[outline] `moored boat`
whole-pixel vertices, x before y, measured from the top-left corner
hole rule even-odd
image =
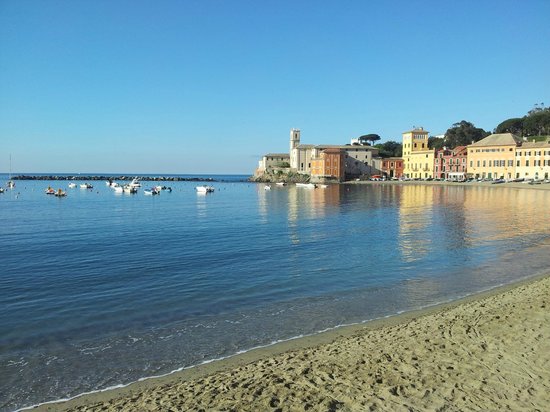
[[[315,184],[311,183],[296,183],[296,187],[300,187],[313,189],[317,187]]]
[[[209,193],[214,192],[215,188],[212,186],[205,185],[201,186],[198,186],[195,188],[198,193]]]
[[[160,191],[155,188],[157,187],[154,187],[150,189],[145,189],[144,192],[145,195],[159,195],[160,193]]]
[[[49,186],[48,187],[45,191],[45,194],[49,195],[53,195],[57,192],[54,189]]]
[[[268,191],[266,190],[271,190],[271,186],[267,185],[264,186],[264,190]]]
[[[84,184],[80,184],[80,188],[85,189],[92,189],[93,187],[93,185],[86,183],[82,183]]]
[[[72,182],[68,184],[68,187],[71,188],[76,188],[77,185],[74,183]]]
[[[63,197],[67,196],[66,192],[61,189],[57,189],[59,190],[53,194],[57,197]]]

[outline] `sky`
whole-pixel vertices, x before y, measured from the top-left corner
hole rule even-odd
[[[421,125],[433,135],[443,134],[454,123],[465,119],[490,132],[504,119],[522,116],[536,104],[550,105],[550,0],[378,1],[278,1],[200,0],[192,1],[88,0],[0,0],[0,172],[8,172],[10,154],[13,173],[252,174],[263,153],[288,152],[290,128],[300,128],[302,144],[345,144],[362,134],[377,133],[385,140],[401,141],[401,133]]]

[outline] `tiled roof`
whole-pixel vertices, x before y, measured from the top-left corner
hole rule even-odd
[[[267,153],[269,154],[265,154],[264,157],[283,157],[290,158],[290,155],[287,153]]]
[[[546,148],[549,148],[550,146],[550,142],[546,141],[548,142],[523,142],[520,147],[524,149]]]
[[[503,133],[501,134],[493,134],[479,141],[474,143],[471,146],[479,147],[492,146],[515,145],[521,142],[521,138],[510,133]]]

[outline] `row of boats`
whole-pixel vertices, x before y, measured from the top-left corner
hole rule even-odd
[[[108,187],[112,188],[115,193],[123,193],[136,194],[141,186],[138,178],[134,178],[129,184],[120,185],[119,183],[110,180],[105,183]],[[159,195],[163,191],[172,192],[172,187],[160,186],[154,186],[143,191],[145,195]],[[67,193],[61,189],[55,190],[49,186],[44,192],[48,195],[53,195],[59,197],[67,196]],[[205,185],[195,187],[196,193],[212,193],[215,189],[213,186]],[[93,185],[87,183],[83,183],[78,186],[82,189],[93,189]],[[76,183],[72,182],[67,186],[72,189],[77,187]]]
[[[310,189],[322,188],[326,188],[329,186],[325,184],[316,185],[318,184],[310,183],[296,183],[295,186],[298,187]],[[277,182],[276,185],[279,186],[284,186],[287,184],[283,182]],[[266,190],[271,190],[271,186],[269,185],[265,185],[264,188]]]

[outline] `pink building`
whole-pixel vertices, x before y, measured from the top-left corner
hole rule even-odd
[[[438,179],[457,180],[463,180],[466,178],[467,166],[467,151],[466,146],[459,146],[452,150],[445,148],[436,151],[434,163],[434,178]]]

